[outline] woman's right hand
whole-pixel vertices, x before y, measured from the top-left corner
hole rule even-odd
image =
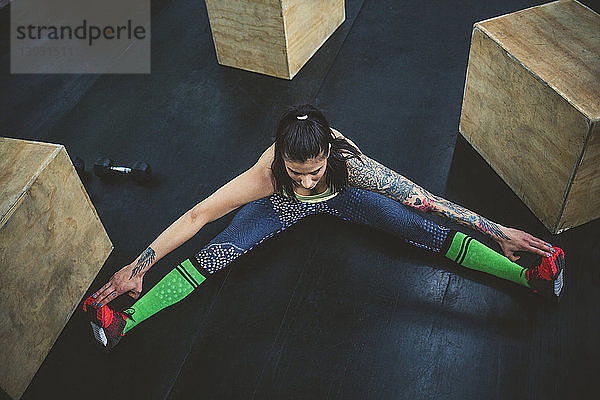
[[[113,275],[109,281],[91,296],[94,298],[96,306],[102,306],[107,304],[122,294],[126,292],[133,298],[138,299],[142,291],[142,286],[143,274],[138,274],[132,277],[133,264],[131,264],[122,268]]]
[[[530,234],[520,230],[512,228],[508,228],[497,224],[504,237],[494,235],[494,239],[500,246],[505,256],[511,261],[516,262],[520,257],[515,254],[515,252],[524,251],[544,257],[549,257],[556,251],[550,244],[545,241],[535,237]]]

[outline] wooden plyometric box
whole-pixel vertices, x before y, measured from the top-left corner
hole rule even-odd
[[[218,62],[220,64],[291,80],[296,74],[345,19],[344,0],[205,0]]]
[[[557,233],[600,217],[600,15],[575,0],[560,0],[477,23],[473,30],[460,123],[460,132],[552,233]]]
[[[0,137],[0,353],[2,357],[0,364],[0,387],[14,399],[21,396],[112,250],[113,246],[73,166],[64,146]]]

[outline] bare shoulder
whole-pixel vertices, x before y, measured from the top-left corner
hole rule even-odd
[[[265,150],[259,158],[256,164],[258,166],[260,166],[266,168],[270,171],[271,170],[271,166],[274,158],[274,148],[275,144],[273,143]]]
[[[275,143],[273,143],[262,153],[257,162],[253,165],[251,169],[254,170],[256,175],[263,182],[261,182],[264,187],[268,187],[270,192],[274,192],[275,188],[273,182],[274,182],[272,168],[271,168],[274,158],[274,151]]]

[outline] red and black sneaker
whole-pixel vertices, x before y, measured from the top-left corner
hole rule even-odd
[[[527,281],[533,292],[549,298],[558,300],[563,290],[564,282],[565,259],[563,250],[556,247],[552,247],[556,251],[549,257],[541,257],[541,261],[539,265],[530,268],[525,272]]]
[[[123,332],[126,324],[127,317],[125,314],[112,310],[106,305],[99,308],[91,305],[93,303],[93,299],[87,298],[82,308],[85,310],[90,320],[92,332],[96,341],[107,351],[113,348],[120,340],[124,336]]]

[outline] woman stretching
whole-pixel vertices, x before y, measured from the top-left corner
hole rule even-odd
[[[505,227],[431,193],[399,174],[362,154],[356,145],[330,126],[322,113],[311,105],[293,106],[282,115],[277,127],[275,143],[265,151],[254,165],[189,210],[157,237],[136,260],[115,273],[109,281],[83,303],[83,309],[88,313],[95,339],[107,350],[115,346],[122,336],[146,319],[187,296],[206,279],[258,244],[284,230],[309,215],[330,214],[345,220],[362,223],[388,232],[408,243],[441,255],[464,267],[484,272],[529,288],[535,293],[555,299],[559,298],[563,287],[564,255],[562,250],[519,230]],[[196,234],[205,225],[240,207],[231,224],[196,254],[175,267],[141,298],[143,276],[153,264]],[[424,218],[410,208],[438,214],[488,235],[498,243],[504,254],[500,254],[469,236]],[[516,251],[526,251],[542,256],[539,264],[526,269],[516,263]],[[107,304],[125,292],[138,301],[122,312],[111,309]]]

